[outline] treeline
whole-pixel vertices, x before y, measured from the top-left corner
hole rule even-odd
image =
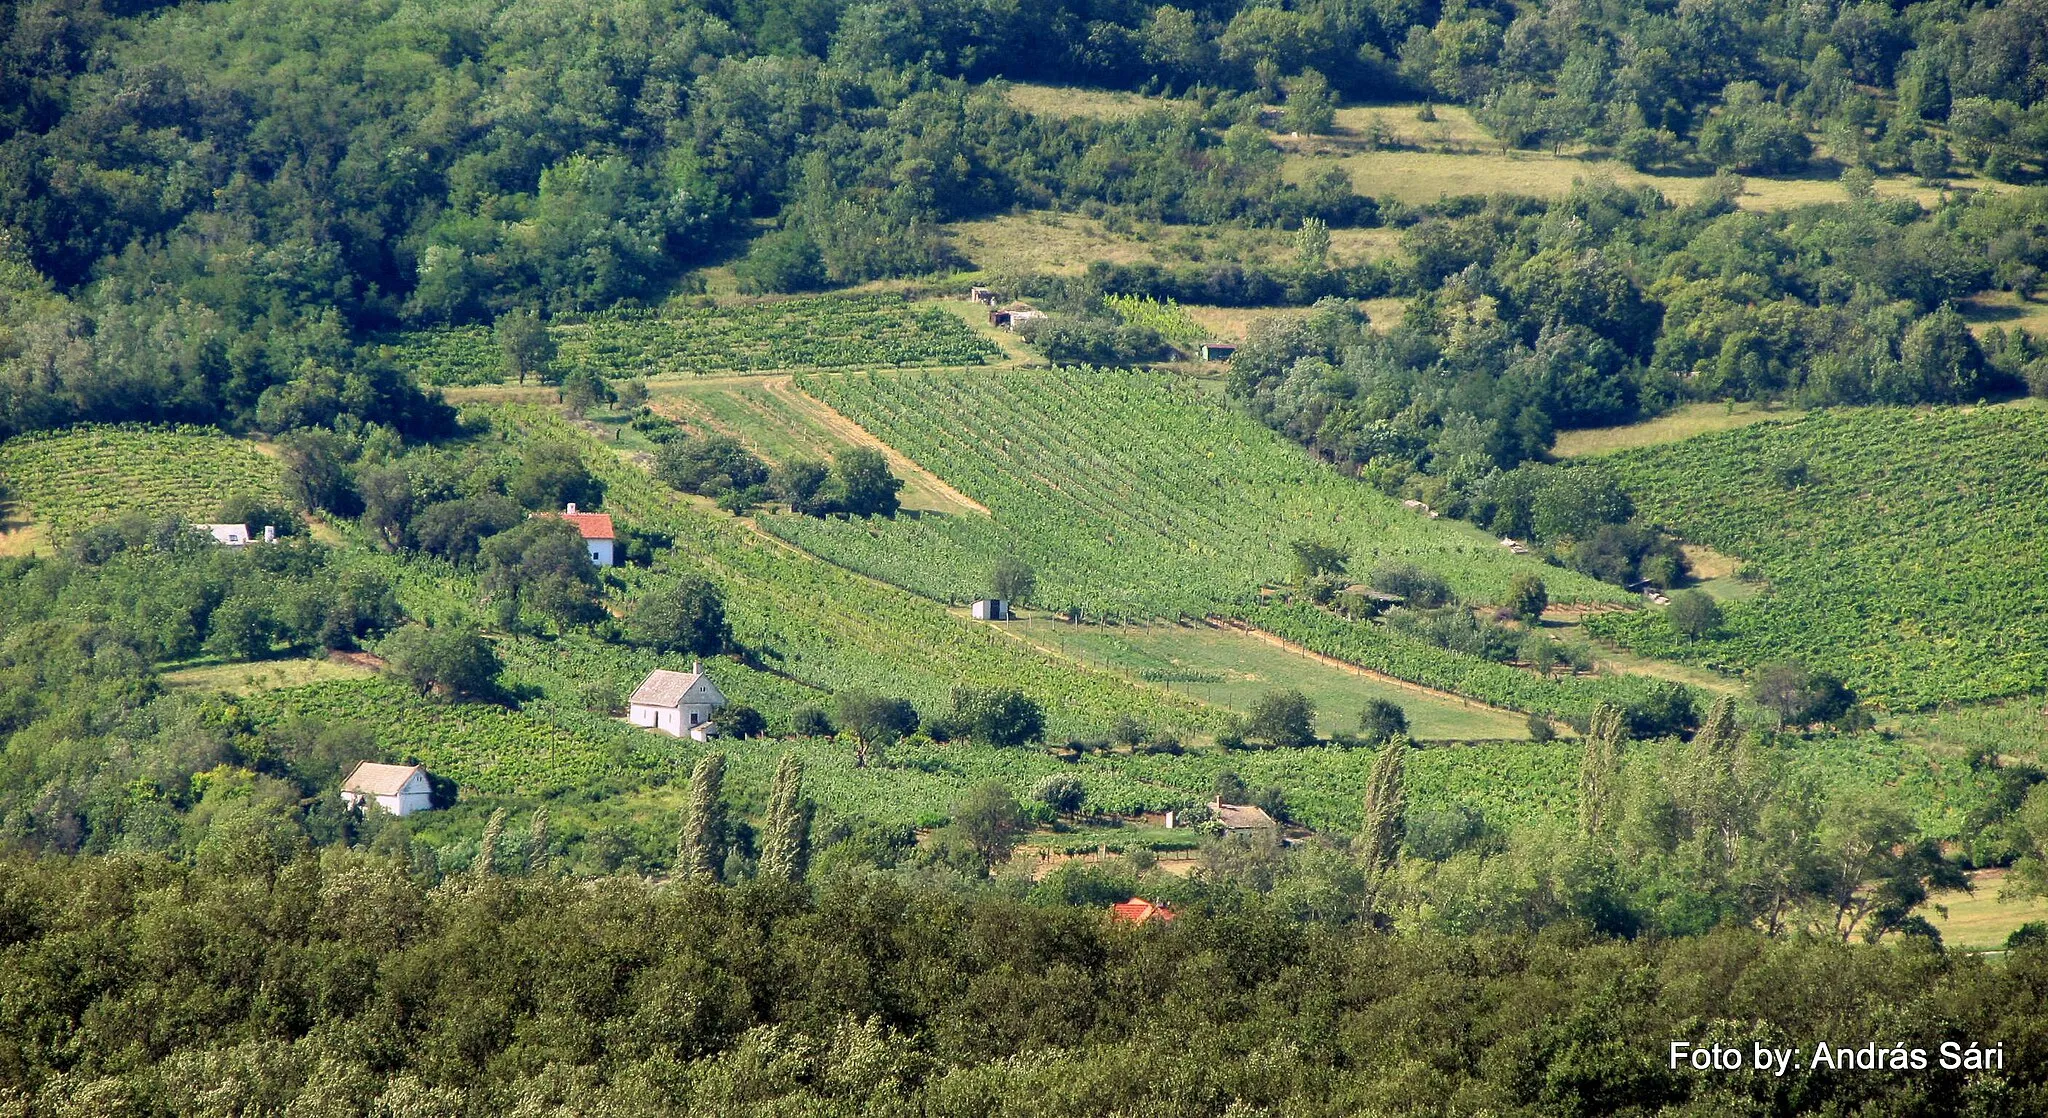
[[[265,1109],[335,1113],[873,1113],[1060,1115],[1119,1112],[1328,1114],[1435,1112],[1450,1098],[1500,1114],[1788,1112],[1830,1108],[1878,1113],[2029,1113],[2048,1105],[2036,991],[2048,977],[2048,953],[2028,947],[1995,964],[1912,945],[1877,949],[1729,932],[1699,939],[1603,943],[1571,930],[1539,936],[1396,936],[1297,921],[1256,895],[1222,890],[1163,927],[1121,928],[1100,911],[846,875],[811,891],[767,882],[738,889],[611,879],[595,886],[550,875],[467,877],[434,887],[410,876],[402,859],[340,849],[320,856],[220,847],[194,867],[147,856],[0,861],[0,950],[8,976],[0,1097],[29,1112],[169,1113]],[[2003,1072],[1812,1070],[1806,1057],[1814,1043],[1937,1048],[1944,1041],[2004,1046]],[[1788,1076],[1672,1070],[1668,1041],[1747,1043],[1756,1036],[1801,1050]]]

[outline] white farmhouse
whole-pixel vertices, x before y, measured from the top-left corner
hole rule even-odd
[[[430,781],[426,770],[420,765],[405,766],[363,762],[358,764],[341,786],[344,802],[352,809],[371,799],[389,814],[400,817],[432,809]]]
[[[713,714],[728,701],[698,662],[688,673],[659,669],[651,673],[629,699],[629,720],[635,725],[656,729],[674,736],[705,740],[714,732]]]
[[[599,567],[613,567],[616,562],[615,548],[616,538],[614,526],[609,514],[579,512],[576,503],[568,503],[560,517],[577,528],[583,539],[592,563]]]

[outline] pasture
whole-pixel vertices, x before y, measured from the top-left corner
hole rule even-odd
[[[1689,403],[1642,422],[1605,428],[1589,428],[1559,432],[1551,449],[1553,458],[1580,458],[1681,441],[1700,435],[1746,426],[1753,423],[1796,419],[1804,412],[1783,406],[1730,401]]]

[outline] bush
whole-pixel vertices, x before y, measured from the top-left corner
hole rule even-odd
[[[806,705],[795,708],[790,715],[790,730],[793,735],[808,737],[831,737],[837,732],[828,714],[820,706]]]
[[[755,738],[763,736],[766,731],[766,720],[758,710],[748,704],[732,704],[719,711],[716,721],[724,735],[737,738]]]
[[[1673,595],[1665,617],[1674,630],[1689,640],[1707,637],[1719,629],[1723,620],[1722,610],[1712,597],[1700,590],[1686,590]]]
[[[1314,704],[1301,690],[1269,690],[1255,702],[1244,736],[1281,748],[1301,748],[1314,745],[1317,740],[1314,724],[1316,709]]]
[[[1367,703],[1360,717],[1361,736],[1366,744],[1377,745],[1408,732],[1409,722],[1403,708],[1394,702],[1382,699],[1373,699]]]
[[[1055,812],[1070,813],[1079,810],[1085,800],[1085,787],[1078,777],[1066,774],[1052,774],[1043,778],[1035,785],[1031,794],[1032,799],[1045,805]]]

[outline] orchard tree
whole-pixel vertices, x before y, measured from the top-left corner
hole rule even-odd
[[[523,385],[530,374],[545,380],[549,375],[557,350],[554,340],[536,310],[528,308],[507,313],[499,318],[495,325],[496,338],[501,352],[504,373]]]
[[[904,483],[891,473],[885,457],[877,450],[867,447],[850,447],[840,451],[833,457],[832,479],[838,498],[837,503],[841,511],[861,517],[878,516],[893,517],[900,508],[899,492]]]
[[[1033,568],[1022,560],[1013,556],[1006,556],[996,561],[991,578],[991,588],[995,597],[1011,603],[1020,605],[1028,601],[1035,591],[1036,577]]]
[[[861,690],[841,691],[835,698],[837,720],[841,729],[854,737],[856,745],[855,767],[866,767],[873,755],[916,729],[918,725],[918,715],[908,700],[887,697]]]
[[[1280,748],[1300,748],[1314,745],[1317,740],[1314,724],[1316,706],[1300,689],[1269,690],[1254,703],[1246,731],[1246,737]]]
[[[1689,640],[1697,640],[1711,635],[1720,628],[1723,618],[1722,610],[1712,597],[1700,590],[1686,590],[1673,595],[1665,617],[1674,630]]]
[[[1523,572],[1516,576],[1509,589],[1506,604],[1508,609],[1518,619],[1527,624],[1537,625],[1549,603],[1547,588],[1541,577],[1531,572]]]
[[[1000,781],[990,780],[974,788],[955,806],[953,824],[959,835],[975,853],[985,874],[1008,860],[1017,845],[1017,838],[1025,823],[1022,810],[1010,789]]]
[[[688,574],[649,589],[628,618],[627,636],[630,643],[662,652],[698,656],[714,656],[726,652],[732,645],[730,628],[717,587],[703,576]]]

